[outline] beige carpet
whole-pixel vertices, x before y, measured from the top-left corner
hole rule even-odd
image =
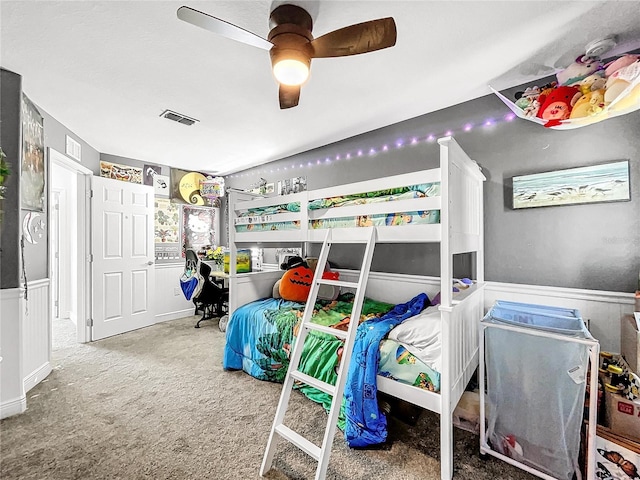
[[[256,479],[280,392],[281,385],[257,380],[241,372],[226,372],[220,368],[225,335],[217,329],[217,321],[204,321],[201,329],[194,329],[195,317],[160,324],[89,344],[79,345],[64,335],[64,325],[58,325],[53,362],[53,373],[27,394],[28,412],[0,422],[1,480],[90,479]],[[422,480],[440,479],[438,415],[424,411],[414,427],[391,417],[388,444],[379,449],[362,451],[347,448],[340,431],[336,434],[327,479],[356,480],[361,479]],[[534,479],[536,478],[495,459],[481,460],[478,455],[478,436],[455,429],[455,479]],[[320,444],[326,417],[323,409],[295,391],[285,423]],[[280,443],[269,479],[313,479],[316,463],[290,444]]]

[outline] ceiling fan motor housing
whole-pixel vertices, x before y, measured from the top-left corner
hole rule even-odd
[[[267,39],[274,45],[270,51],[271,62],[273,68],[280,60],[288,59],[300,61],[310,68],[311,58],[313,54],[313,49],[309,43],[314,39],[311,32],[312,26],[312,20],[310,15],[302,8],[294,5],[281,5],[273,11],[270,16],[270,25],[271,29]]]

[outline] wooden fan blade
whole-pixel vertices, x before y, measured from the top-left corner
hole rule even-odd
[[[313,58],[321,58],[347,56],[370,52],[394,46],[396,42],[397,34],[394,18],[388,17],[382,19],[374,20],[357,24],[342,28],[326,34],[317,38],[310,43],[314,51]]]
[[[181,20],[225,37],[250,45],[269,51],[274,46],[271,42],[255,34],[233,24],[186,6],[182,6],[177,11],[177,17]]]
[[[280,109],[285,109],[294,107],[298,105],[301,87],[299,86],[292,86],[284,85],[280,84],[279,91],[279,95]]]

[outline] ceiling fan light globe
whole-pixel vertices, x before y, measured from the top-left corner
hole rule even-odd
[[[277,62],[273,67],[273,72],[276,79],[280,84],[291,86],[295,86],[302,85],[309,78],[309,68],[307,64],[295,59],[284,59]]]

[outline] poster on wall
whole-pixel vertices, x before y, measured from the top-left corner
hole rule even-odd
[[[170,186],[171,190],[170,197],[175,201],[187,203],[193,205],[199,205],[204,206],[206,203],[200,192],[201,183],[207,179],[204,174],[197,172],[191,172],[172,168],[170,175]]]
[[[144,175],[143,180],[144,185],[153,186],[154,184],[154,179],[156,175],[161,175],[162,171],[160,166],[152,165],[147,165],[145,164],[143,168]]]
[[[155,243],[178,243],[179,239],[179,206],[167,199],[155,199]]]
[[[277,182],[277,190],[279,195],[286,195],[306,191],[306,177],[293,177],[293,178],[282,180]]]
[[[143,169],[141,168],[118,164],[100,160],[100,176],[102,177],[109,178],[132,183],[141,184],[143,183]]]
[[[179,232],[180,228],[179,216],[180,210],[179,206],[168,199],[156,198],[155,203],[154,229],[155,253],[156,261],[162,263],[181,260],[180,251],[180,236]]]
[[[22,130],[23,134],[22,143],[22,158],[20,182],[21,204],[22,209],[41,212],[44,210],[45,170],[43,117],[29,99],[23,93],[22,98]]]
[[[153,183],[154,188],[154,192],[156,196],[169,197],[169,190],[170,180],[168,176],[162,175],[155,175]]]
[[[184,257],[186,249],[192,249],[197,252],[207,246],[215,246],[218,242],[218,230],[216,226],[216,215],[219,209],[208,207],[204,207],[187,205],[183,205],[182,209],[181,235],[182,247],[182,257]]]

